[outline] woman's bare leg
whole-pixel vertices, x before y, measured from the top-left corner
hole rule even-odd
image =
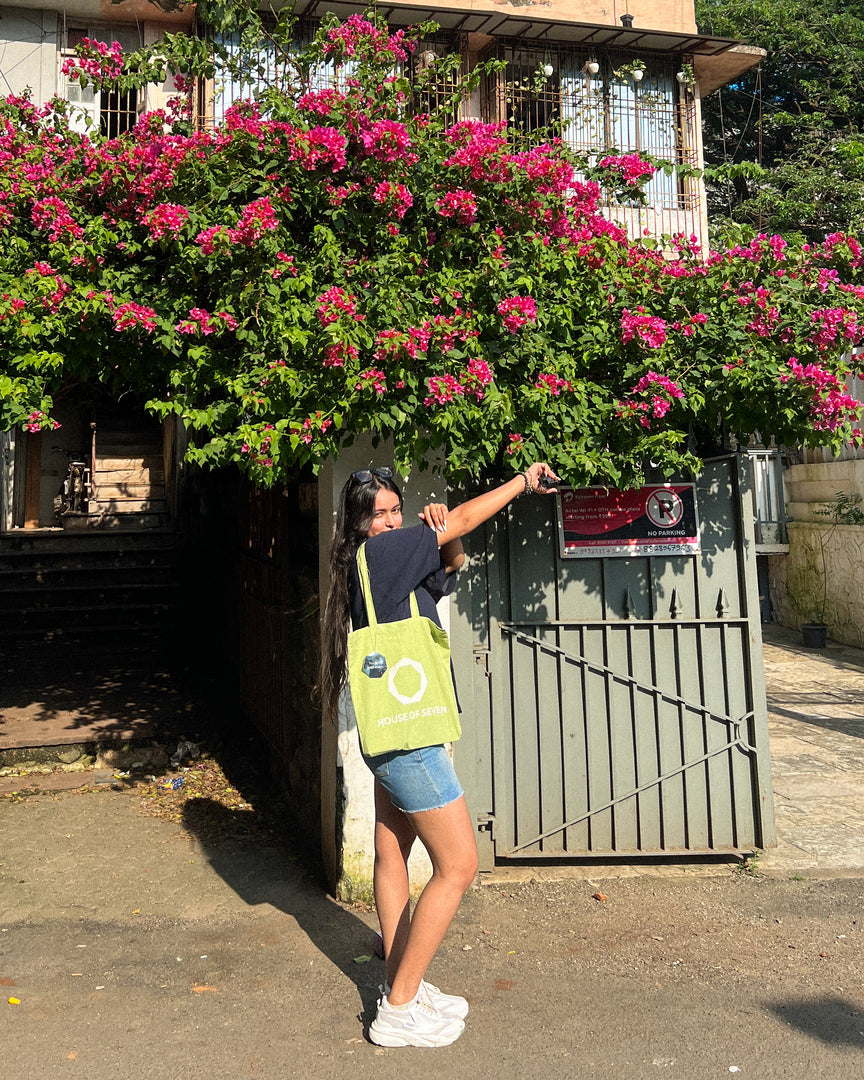
[[[455,915],[462,897],[473,881],[478,865],[477,851],[473,828],[464,795],[442,808],[406,815],[414,831],[428,851],[433,869],[432,876],[417,901],[401,951],[401,957],[397,957],[398,949],[394,949],[394,964],[392,970],[388,959],[388,973],[391,989],[388,999],[394,1005],[406,1003],[415,997],[426,971]],[[407,866],[405,872],[405,909],[407,913]]]
[[[386,790],[375,780],[375,852],[373,888],[386,959],[387,981],[391,983],[400,964],[410,925],[410,905],[408,859],[416,834],[410,817],[395,807]]]

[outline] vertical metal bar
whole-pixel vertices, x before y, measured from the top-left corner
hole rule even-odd
[[[631,692],[635,747],[635,776],[637,785],[641,786],[660,774],[656,694],[647,692],[634,685]],[[656,785],[638,795],[638,837],[640,849],[654,851],[662,849],[662,793],[660,785]],[[629,666],[633,676],[641,682],[653,685],[653,659],[651,649],[652,634],[650,627],[640,627],[638,623],[627,623]]]
[[[610,748],[613,798],[636,789],[636,745],[631,685],[608,676],[609,698]],[[637,796],[617,803],[613,812],[615,851],[637,850],[639,845],[638,812]],[[604,629],[608,667],[629,675],[630,671],[628,624],[622,622],[621,627],[607,625]]]
[[[576,663],[566,662],[561,658],[560,665],[562,684],[563,747],[562,758],[564,778],[564,821],[579,817],[588,810],[587,738],[588,730],[586,707],[586,681],[584,668]],[[565,845],[568,852],[587,852],[590,848],[590,824],[587,819],[566,831]],[[577,637],[576,650],[581,653],[581,634],[579,630],[568,629],[561,631],[560,646],[570,652],[574,651],[570,646],[571,638]]]
[[[748,477],[740,456],[730,462],[732,488],[739,513],[735,515],[737,527],[737,552],[742,611],[749,623],[749,638],[745,645],[745,660],[752,696],[751,708],[753,715],[747,734],[747,741],[756,748],[755,762],[749,762],[753,783],[755,843],[761,846],[771,845],[776,840],[767,717],[759,599],[755,560],[755,545],[752,517],[747,511]]]

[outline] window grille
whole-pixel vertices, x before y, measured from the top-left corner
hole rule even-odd
[[[223,122],[228,109],[239,101],[257,98],[264,90],[283,86],[292,73],[290,64],[284,53],[269,41],[256,44],[254,50],[245,45],[239,32],[217,35],[215,40],[227,51],[231,59],[240,66],[237,76],[226,74],[212,84],[212,118],[215,123]],[[297,28],[297,34],[291,51],[299,51],[309,40],[300,24]]]
[[[137,91],[133,90],[124,93],[114,91],[101,93],[99,117],[100,128],[102,135],[112,139],[129,130],[135,125],[138,115],[138,102]]]
[[[114,91],[100,91],[91,84],[84,87],[60,74],[60,92],[73,107],[70,127],[81,132],[98,127],[102,135],[112,139],[131,129],[138,120],[138,93],[135,89],[125,93]],[[66,59],[75,57],[75,48],[86,38],[107,43],[118,41],[126,53],[141,48],[140,35],[135,31],[102,27],[91,28],[67,26],[60,37],[62,44],[59,60],[61,68]]]
[[[431,114],[451,103],[458,89],[460,79],[467,73],[466,57],[468,52],[466,37],[457,33],[440,32],[419,41],[404,70],[413,87],[413,107],[416,113]],[[468,103],[464,99],[457,104],[450,105],[453,122],[468,116]],[[437,64],[438,60],[455,55],[460,55],[459,65],[443,71]]]
[[[221,123],[229,107],[241,100],[256,98],[269,87],[286,89],[293,83],[300,88],[299,75],[290,63],[291,54],[299,53],[312,41],[317,31],[317,23],[308,21],[299,23],[287,54],[266,41],[252,51],[244,46],[239,33],[221,35],[216,39],[242,67],[242,74],[236,78],[225,78],[213,84],[211,92],[212,99],[211,122]],[[435,72],[435,60],[456,53],[467,54],[462,34],[441,32],[418,41],[416,48],[403,69],[415,87],[413,108],[419,112],[428,113],[445,104],[456,90],[460,76],[465,70],[464,59],[457,69]],[[338,66],[332,61],[326,60],[314,65],[304,88],[313,91],[332,88],[344,90],[355,69],[351,60]],[[199,85],[198,100],[199,124],[207,123],[206,92]],[[453,108],[454,120],[467,113],[463,104]]]
[[[285,50],[268,41],[259,43],[251,49],[243,43],[239,33],[219,35],[216,39],[241,66],[241,72],[236,78],[227,76],[215,81],[210,88],[211,108],[199,113],[199,123],[220,123],[224,121],[226,111],[239,101],[258,98],[266,89],[316,91],[331,88],[344,90],[355,69],[355,65],[350,61],[338,66],[331,60],[322,60],[310,70],[307,82],[301,84],[300,74],[292,63],[292,56],[299,53],[311,43],[317,31],[316,22],[304,21],[297,24],[293,39]]]
[[[506,62],[505,69],[483,79],[483,114],[485,121],[506,120],[512,129],[526,135],[549,124],[560,124],[562,140],[593,163],[612,153],[626,154],[636,152],[677,165],[698,166],[698,147],[695,130],[695,101],[675,77],[682,59],[651,54],[645,61],[643,79],[637,83],[629,72],[635,58],[632,54],[591,52],[582,48],[545,43],[534,45],[507,41],[494,44],[488,54]],[[697,183],[658,171],[645,187],[649,212],[622,214],[609,204],[610,215],[640,231],[647,224],[653,233],[700,233],[700,190]]]

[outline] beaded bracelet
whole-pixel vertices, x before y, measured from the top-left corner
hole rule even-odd
[[[524,490],[521,494],[533,494],[535,490],[531,481],[529,470],[525,470],[521,475],[524,481]]]

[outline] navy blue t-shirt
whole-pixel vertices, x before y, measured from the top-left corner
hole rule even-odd
[[[389,530],[367,539],[365,551],[375,612],[379,622],[393,622],[410,617],[410,592],[415,592],[420,615],[427,617],[440,626],[436,602],[451,593],[455,586],[455,573],[447,574],[438,546],[436,533],[425,523],[407,529]],[[369,625],[355,563],[350,578],[351,617],[354,630]]]

